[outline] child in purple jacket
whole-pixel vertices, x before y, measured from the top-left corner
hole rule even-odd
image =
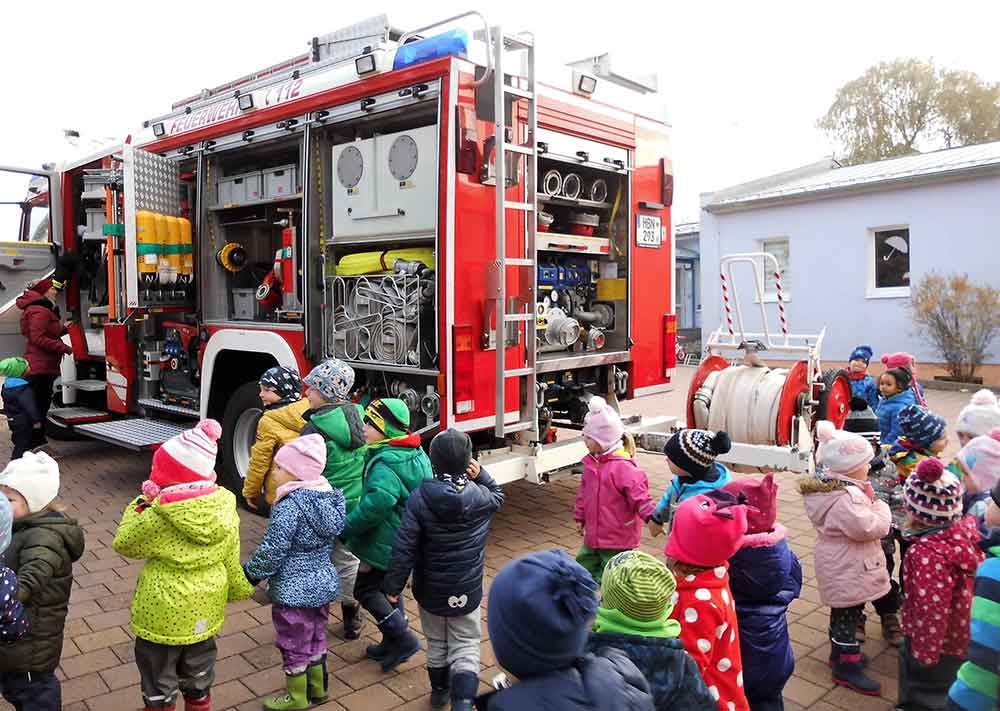
[[[608,560],[621,552],[637,548],[640,543],[642,528],[654,511],[655,506],[649,492],[647,475],[634,461],[635,444],[618,415],[603,398],[596,396],[590,400],[583,433],[589,452],[583,461],[584,469],[573,516],[585,540],[575,560],[588,571],[599,585]]]

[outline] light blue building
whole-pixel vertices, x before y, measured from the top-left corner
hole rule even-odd
[[[929,273],[967,273],[971,279],[1000,288],[1000,141],[847,167],[829,160],[702,196],[700,235],[702,326],[705,339],[722,321],[719,267],[720,255],[764,251],[773,254],[782,266],[784,297],[791,330],[795,333],[815,333],[826,326],[827,334],[822,356],[827,362],[844,361],[855,344],[870,343],[876,352],[911,351],[920,363],[941,362],[931,342],[913,326],[908,313],[910,286]],[[735,280],[749,330],[759,330],[759,309],[749,270]],[[763,286],[765,304],[774,323],[775,279],[766,275]],[[995,343],[987,363],[1000,363],[1000,343]]]

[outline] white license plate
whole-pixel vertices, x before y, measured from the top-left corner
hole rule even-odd
[[[637,215],[636,242],[637,246],[646,247],[659,247],[662,243],[662,227],[661,218],[657,216],[645,215]]]

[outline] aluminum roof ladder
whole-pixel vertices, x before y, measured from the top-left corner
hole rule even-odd
[[[495,435],[503,440],[508,434],[522,433],[534,441],[538,441],[536,354],[536,318],[535,309],[536,251],[537,105],[534,38],[505,35],[500,27],[492,29],[495,144],[495,176],[496,204],[495,213],[496,259],[490,286],[494,287],[491,296],[495,303],[496,345],[496,386]],[[509,152],[523,157],[524,169],[518,172],[523,176],[523,196],[521,201],[509,200],[507,194],[506,156]],[[522,254],[510,257],[507,252],[507,224],[508,210],[522,215],[525,235]],[[510,323],[525,333],[525,355],[520,367],[507,367],[507,327]],[[519,382],[519,416],[516,422],[506,422],[506,384],[512,378]],[[518,271],[518,283],[526,293],[513,294],[517,311],[507,312],[507,278],[510,267]],[[508,86],[504,69],[506,54],[515,52],[527,53],[521,68],[525,78],[513,72]],[[518,106],[527,108],[526,140],[522,144],[519,139]],[[512,140],[508,140],[505,108],[508,96],[512,97],[511,112]],[[521,271],[530,269],[530,276]]]

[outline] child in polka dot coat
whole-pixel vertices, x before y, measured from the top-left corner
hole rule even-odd
[[[986,556],[979,546],[980,536],[975,518],[962,515],[962,490],[958,480],[936,457],[921,460],[915,473],[910,475],[904,485],[904,498],[908,513],[908,523],[904,535],[912,542],[903,561],[902,574],[906,593],[902,611],[904,642],[899,658],[899,706],[903,709],[944,709],[949,689],[965,656],[970,636],[970,619],[976,570]]]
[[[24,636],[29,627],[29,622],[23,606],[18,596],[18,583],[16,574],[9,568],[0,564],[0,644],[13,642]],[[0,557],[11,543],[13,515],[12,507],[6,496],[0,494]]]
[[[693,657],[701,672],[710,694],[717,703],[719,711],[750,711],[743,684],[743,672],[736,607],[729,585],[728,560],[739,548],[747,529],[747,508],[740,502],[746,500],[722,489],[687,499],[676,510],[672,529],[665,551],[668,567],[672,568],[677,584],[677,598],[671,617],[681,623],[681,639],[687,652]]]

